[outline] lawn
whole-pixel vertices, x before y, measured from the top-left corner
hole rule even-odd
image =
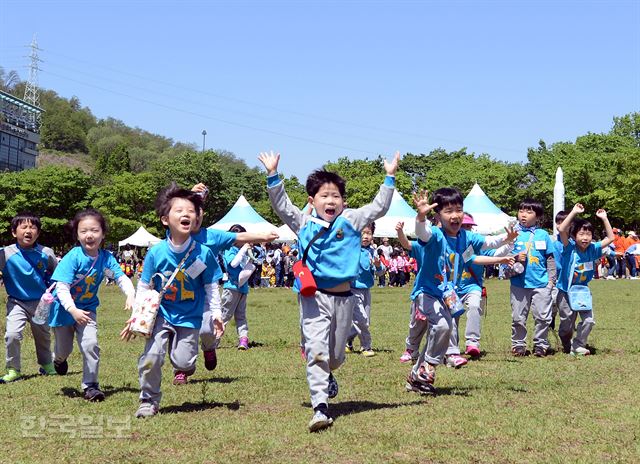
[[[377,357],[368,358],[352,353],[337,374],[341,392],[329,407],[336,420],[332,429],[313,435],[305,428],[312,414],[303,364],[298,351],[298,312],[294,296],[284,289],[259,289],[250,293],[248,311],[252,348],[244,353],[236,349],[235,328],[230,324],[219,353],[219,366],[213,373],[205,370],[199,358],[198,369],[187,386],[171,386],[172,374],[168,360],[164,368],[161,414],[145,421],[132,418],[138,404],[137,360],[142,350],[143,341],[119,342],[118,333],[128,315],[122,309],[124,298],[115,287],[102,287],[98,322],[101,351],[100,383],[108,396],[103,403],[88,403],[80,397],[81,358],[76,348],[69,360],[69,375],[62,377],[38,377],[31,332],[26,329],[22,352],[24,380],[0,386],[0,462],[86,462],[90,464],[120,462],[279,462],[312,462],[499,463],[640,462],[640,335],[640,281],[597,281],[592,283],[597,323],[589,340],[597,355],[581,358],[560,354],[545,358],[512,358],[510,351],[510,313],[507,282],[489,281],[489,314],[484,320],[482,348],[486,355],[461,370],[438,368],[438,397],[424,397],[404,391],[404,381],[410,366],[399,364],[408,322],[408,289],[373,289],[372,333]]]

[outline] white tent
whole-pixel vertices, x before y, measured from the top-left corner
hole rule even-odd
[[[277,227],[264,219],[256,212],[243,195],[241,195],[233,206],[224,217],[209,227],[210,229],[227,230],[235,224],[241,225],[249,232],[267,233],[266,232],[276,231]]]
[[[123,240],[118,243],[119,247],[127,245],[139,246],[140,247],[149,247],[154,245],[160,242],[161,240],[160,238],[156,237],[150,233],[141,225],[140,228],[133,234],[129,237]]]
[[[415,236],[415,218],[417,214],[395,189],[393,195],[390,207],[386,215],[375,221],[375,228],[374,237],[385,237],[394,238],[398,236],[395,228],[398,222],[404,222],[404,231],[406,235]]]
[[[275,240],[276,243],[293,242],[297,240],[296,234],[292,231],[288,225],[285,224],[277,228],[277,231],[279,238]]]
[[[464,200],[464,211],[472,215],[477,226],[472,229],[476,232],[485,235],[489,235],[504,232],[504,228],[509,225],[511,221],[515,222],[515,218],[508,215],[498,208],[489,198],[480,187],[477,182]]]

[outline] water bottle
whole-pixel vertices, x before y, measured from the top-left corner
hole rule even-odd
[[[50,310],[56,298],[47,290],[42,296],[37,306],[32,320],[34,324],[42,325],[48,322]]]

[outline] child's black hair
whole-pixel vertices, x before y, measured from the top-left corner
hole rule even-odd
[[[309,196],[314,197],[323,185],[331,183],[337,187],[342,197],[345,198],[346,186],[345,181],[338,174],[324,170],[314,170],[308,177],[306,183],[306,191]]]
[[[364,227],[363,229],[366,228],[370,229],[372,236],[375,232],[375,222],[372,222]]]
[[[531,210],[535,212],[538,221],[541,221],[544,214],[544,209],[541,202],[530,198],[526,198],[521,202],[519,206],[519,210]]]
[[[555,217],[555,223],[557,224],[561,224],[566,218],[569,214],[569,212],[565,210],[558,212]]]
[[[591,232],[592,236],[594,235],[595,231],[593,225],[588,221],[584,219],[575,219],[572,224],[571,232],[570,233],[571,237],[575,239],[578,232],[582,230],[586,231]]]
[[[80,222],[85,219],[90,217],[95,219],[100,225],[103,233],[106,237],[108,230],[108,226],[105,218],[101,212],[92,208],[88,208],[77,213],[72,220],[70,224],[71,231],[73,240],[76,241],[78,240],[78,227]]]
[[[27,211],[25,211],[18,214],[12,218],[11,223],[11,231],[15,233],[19,225],[23,223],[28,222],[35,226],[40,233],[41,229],[41,221],[39,217],[32,213]]]
[[[446,187],[436,190],[433,194],[432,203],[439,203],[434,209],[435,212],[438,213],[444,208],[448,206],[458,206],[463,207],[463,198],[461,193],[458,189]]]
[[[155,204],[156,213],[161,217],[168,215],[172,205],[174,198],[183,198],[193,203],[198,215],[202,207],[202,197],[195,192],[180,187],[173,181],[169,186],[161,190],[158,195]]]
[[[238,233],[246,232],[246,230],[242,225],[238,224],[234,224],[229,228],[229,232],[233,232]]]

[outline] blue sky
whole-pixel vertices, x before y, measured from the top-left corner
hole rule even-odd
[[[543,138],[546,142],[571,141],[588,132],[608,132],[614,116],[640,110],[640,1],[386,1],[192,1],[111,0],[107,2],[0,0],[0,65],[27,78],[27,47],[35,32],[41,49],[40,85],[67,97],[75,95],[99,117],[113,116],[131,125],[181,141],[202,144],[201,130],[207,130],[206,147],[230,150],[254,167],[258,151],[273,149],[282,152],[281,172],[302,177],[325,162],[343,156],[363,158],[400,152],[426,153],[439,146],[451,151],[462,147],[503,160],[525,161],[527,149]]]

